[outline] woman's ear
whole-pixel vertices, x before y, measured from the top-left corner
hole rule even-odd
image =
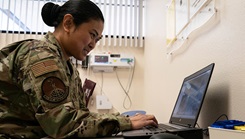
[[[66,33],[67,31],[69,33],[74,25],[73,18],[74,17],[70,14],[66,14],[63,19],[63,27]]]

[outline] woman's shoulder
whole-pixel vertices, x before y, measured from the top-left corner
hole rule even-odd
[[[62,61],[62,57],[59,51],[60,51],[58,47],[55,45],[47,41],[43,40],[38,40],[34,39],[32,40],[24,41],[19,47],[15,54],[16,59],[18,62],[19,63],[34,64],[34,63],[49,59],[52,59],[58,61]]]
[[[57,54],[59,54],[60,49],[57,44],[55,44],[49,41],[50,40],[43,39],[39,40],[35,39],[30,39],[26,40],[21,42],[23,43],[19,44],[20,49],[19,47],[19,53],[30,53],[30,52],[34,54],[36,54],[44,52],[49,52]]]
[[[54,50],[58,50],[58,46],[56,44],[52,43],[48,40],[43,39],[41,40],[33,39],[29,39],[22,43],[22,48],[25,49],[29,50],[42,49],[48,48]]]

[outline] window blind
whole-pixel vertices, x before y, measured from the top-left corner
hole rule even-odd
[[[137,47],[144,47],[144,17],[145,13],[144,8],[145,4],[145,0],[91,0],[99,6],[101,10],[104,15],[105,21],[105,25],[103,33],[103,37],[101,41],[99,41],[97,45],[104,47],[124,46]],[[54,29],[49,27],[44,24],[41,15],[41,9],[44,4],[48,2],[52,2],[61,5],[68,0],[0,0],[0,36],[2,41],[6,44],[15,41],[30,38],[34,38],[38,39],[40,38],[49,31],[53,31]]]

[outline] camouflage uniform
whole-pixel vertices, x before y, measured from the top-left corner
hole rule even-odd
[[[45,136],[49,136],[54,138],[79,137],[93,137],[110,136],[114,133],[131,128],[131,123],[128,117],[121,116],[118,114],[102,114],[90,112],[85,105],[85,98],[82,89],[82,84],[78,72],[71,62],[64,59],[61,48],[52,33],[49,32],[44,38],[43,40],[27,40],[14,43],[4,48],[0,52],[0,134],[13,137],[22,138],[40,138]]]

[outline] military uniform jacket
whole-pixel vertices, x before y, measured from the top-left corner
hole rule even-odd
[[[0,51],[0,133],[11,136],[26,138],[39,138],[47,136],[55,138],[78,137],[93,137],[110,136],[114,133],[131,128],[131,123],[128,117],[121,116],[117,114],[102,114],[90,112],[85,105],[85,98],[83,93],[81,80],[78,72],[71,62],[64,59],[61,48],[52,33],[49,32],[44,38],[43,40],[26,40],[14,43],[7,46]]]

